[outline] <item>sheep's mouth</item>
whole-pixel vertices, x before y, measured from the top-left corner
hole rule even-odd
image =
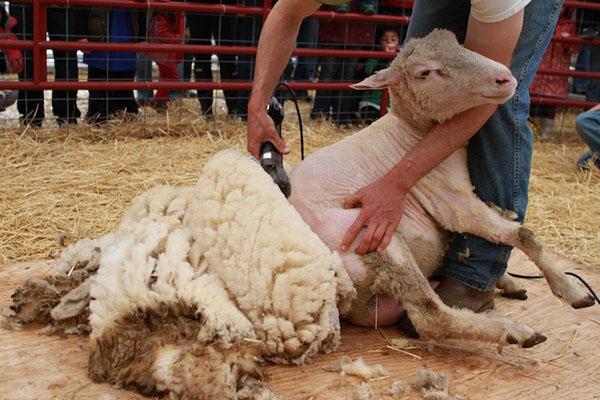
[[[495,103],[501,104],[507,101],[514,95],[514,90],[509,93],[493,95],[488,95],[482,94],[481,96],[485,99],[489,101],[491,101]]]

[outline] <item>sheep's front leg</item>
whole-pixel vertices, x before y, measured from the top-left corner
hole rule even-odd
[[[437,208],[428,207],[435,219],[445,228],[452,231],[462,233],[469,233],[483,238],[494,243],[507,244],[520,249],[530,257],[543,274],[555,296],[563,300],[574,308],[580,308],[592,306],[595,302],[594,298],[577,284],[571,281],[563,272],[569,265],[575,263],[548,250],[530,228],[515,221],[515,213],[504,211],[493,205],[487,205],[471,192],[455,191],[443,193],[445,201],[433,200]]]
[[[547,339],[529,326],[506,319],[486,314],[476,314],[468,310],[451,308],[443,304],[419,269],[407,245],[401,240],[396,237],[392,241],[385,253],[371,253],[363,257],[368,264],[377,266],[376,277],[371,289],[375,293],[384,293],[393,297],[404,306],[419,335],[433,338],[475,340],[508,344],[518,344],[524,347],[530,347],[542,342]]]

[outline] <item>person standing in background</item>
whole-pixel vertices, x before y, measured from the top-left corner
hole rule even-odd
[[[74,41],[82,38],[76,33],[77,11],[68,7],[48,5],[47,10],[47,29],[50,40],[63,41]],[[44,94],[42,90],[20,90],[17,105],[23,124],[41,127],[45,117]],[[52,110],[59,126],[68,123],[75,124],[81,113],[77,106],[77,90],[53,90],[52,95]],[[76,51],[70,51],[52,50],[54,63],[55,81],[61,81],[74,82],[78,81],[78,64]],[[9,13],[16,18],[17,22],[15,33],[20,40],[33,40],[33,6],[26,4],[17,4],[11,3],[9,7]],[[24,69],[19,75],[19,81],[32,81],[34,68],[32,50],[24,50]]]

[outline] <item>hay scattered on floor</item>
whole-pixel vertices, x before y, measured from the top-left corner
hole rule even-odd
[[[192,109],[175,109],[158,118],[152,112],[127,122],[114,122],[105,127],[78,126],[60,130],[25,130],[0,132],[0,217],[0,264],[42,259],[50,256],[77,239],[97,236],[112,230],[133,197],[139,193],[157,184],[181,185],[194,183],[206,159],[216,151],[226,148],[245,149],[246,123],[229,119],[218,119],[208,122]],[[559,252],[587,264],[596,265],[600,247],[600,172],[581,173],[576,171],[575,160],[584,147],[581,142],[570,139],[559,142],[537,142],[535,149],[528,220],[548,244]],[[336,141],[355,130],[343,130],[323,122],[310,122],[304,125],[307,153]],[[299,162],[299,138],[294,116],[286,118],[284,133],[293,154],[285,159],[293,163]]]

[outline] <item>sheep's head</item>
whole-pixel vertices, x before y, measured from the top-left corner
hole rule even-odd
[[[424,38],[413,39],[404,45],[396,58],[389,67],[352,86],[356,89],[372,89],[389,88],[392,101],[392,111],[405,118],[420,119],[424,118],[436,121],[442,121],[470,108],[487,103],[502,104],[514,94],[517,84],[509,69],[501,64],[462,47],[452,32],[445,30],[435,30]]]

